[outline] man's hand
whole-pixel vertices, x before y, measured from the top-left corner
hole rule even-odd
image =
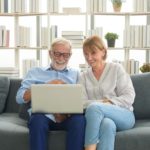
[[[31,99],[31,90],[29,89],[25,91],[23,98],[26,102],[29,102]]]
[[[53,80],[49,82],[46,83],[48,84],[67,84],[65,82],[59,79],[55,79],[57,80]]]
[[[71,116],[70,115],[62,114],[54,114],[55,119],[57,123],[60,123],[67,119],[67,117]],[[49,82],[46,83],[48,84],[67,84],[65,82],[59,79],[55,79],[57,80],[53,80]]]
[[[57,123],[60,123],[67,119],[69,116],[70,115],[62,114],[54,114],[55,119]]]

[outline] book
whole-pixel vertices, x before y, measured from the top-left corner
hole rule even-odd
[[[81,8],[79,7],[64,7],[63,9],[63,13],[80,13],[81,12]]]
[[[66,36],[71,35],[83,35],[83,31],[62,31],[62,35],[68,35]]]

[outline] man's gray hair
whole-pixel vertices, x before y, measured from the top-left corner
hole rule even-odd
[[[52,49],[56,46],[55,45],[59,44],[68,45],[71,51],[72,47],[72,45],[70,41],[71,40],[68,40],[64,38],[56,38],[52,43],[50,49],[50,50],[54,50]]]

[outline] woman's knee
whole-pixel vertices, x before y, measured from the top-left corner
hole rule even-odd
[[[100,116],[98,115],[103,115],[102,110],[101,112],[100,106],[96,103],[92,103],[94,104],[89,105],[86,110],[85,115],[86,118],[90,116],[92,117],[96,117],[97,115]]]
[[[102,122],[101,123],[101,127],[100,127],[102,131],[107,131],[111,132],[116,133],[116,125],[112,119],[108,118],[104,118]]]

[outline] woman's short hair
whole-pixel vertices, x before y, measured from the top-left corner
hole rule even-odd
[[[50,49],[51,50],[53,50],[56,45],[58,44],[67,45],[70,49],[71,50],[72,49],[72,45],[70,41],[64,38],[56,38],[52,43]]]
[[[94,35],[92,36],[91,36],[85,39],[85,40],[83,44],[83,50],[87,50],[93,52],[91,51],[95,51],[97,49],[101,51],[104,51],[105,53],[105,55],[104,55],[103,59],[104,61],[107,57],[107,49],[103,41],[99,36],[95,35]]]

